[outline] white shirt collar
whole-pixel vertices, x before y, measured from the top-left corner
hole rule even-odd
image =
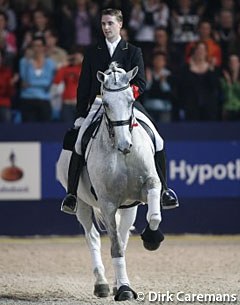
[[[109,42],[106,38],[105,40],[109,51],[111,56],[112,56],[117,46],[121,39],[121,36],[119,36],[117,40],[116,39],[113,43]]]

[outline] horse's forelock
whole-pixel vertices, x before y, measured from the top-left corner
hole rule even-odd
[[[103,73],[107,75],[107,76],[104,83],[107,87],[112,88],[118,88],[127,85],[129,82],[126,71],[124,69],[120,68],[118,63],[116,62],[112,62],[109,66],[109,68]]]
[[[110,69],[107,69],[104,73],[104,74],[109,75],[113,74],[111,73],[115,73],[124,74],[125,76],[126,72],[124,69],[120,68],[114,69],[115,70],[108,68]]]
[[[115,61],[113,62],[109,65],[109,69],[113,72],[116,72],[119,68],[120,70],[120,65]]]

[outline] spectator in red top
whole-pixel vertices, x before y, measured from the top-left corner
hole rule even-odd
[[[208,59],[209,61],[213,61],[216,67],[220,67],[222,63],[222,54],[221,49],[219,45],[212,37],[212,26],[210,22],[206,20],[202,20],[199,25],[198,31],[199,35],[199,40],[197,41],[201,41],[203,42],[207,45],[208,55]],[[189,63],[190,56],[194,47],[196,46],[196,42],[192,42],[188,44],[187,44],[185,52],[186,60],[187,63]]]
[[[73,123],[76,118],[76,103],[78,82],[81,71],[83,56],[82,52],[76,52],[73,54],[69,55],[68,60],[68,65],[61,68],[57,71],[54,81],[55,84],[63,83],[64,87],[63,95],[62,97],[63,101],[61,113],[61,119],[65,122],[69,122]]]
[[[15,78],[14,78],[12,70],[8,67],[4,65],[4,51],[0,49],[0,76],[1,74],[0,81],[0,122],[10,122],[11,120],[11,99],[13,91],[13,86],[15,82]]]

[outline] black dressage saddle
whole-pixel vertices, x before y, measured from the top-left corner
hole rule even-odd
[[[101,117],[94,122],[88,127],[83,135],[82,140],[82,150],[84,156],[87,146],[91,138],[91,137],[95,137],[96,135],[101,122],[102,117]],[[75,144],[76,143],[79,131],[79,128],[71,128],[69,129],[68,129],[64,137],[63,142],[63,149],[66,150],[73,151]]]

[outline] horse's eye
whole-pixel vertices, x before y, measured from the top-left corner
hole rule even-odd
[[[107,108],[109,107],[109,106],[108,102],[104,101],[103,102],[103,106]]]

